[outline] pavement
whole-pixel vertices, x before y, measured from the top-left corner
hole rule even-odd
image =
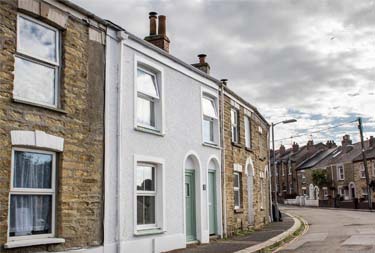
[[[221,239],[211,240],[209,244],[197,245],[190,245],[185,249],[171,251],[168,253],[232,253],[243,250],[256,245],[259,245],[271,239],[276,237],[291,228],[294,224],[294,219],[284,214],[282,222],[278,222],[272,223],[265,225],[262,229],[254,231],[254,232],[248,235],[239,236],[235,236],[227,239]]]
[[[293,215],[301,217],[309,223],[309,230],[303,236],[282,248],[279,252],[287,253],[292,252],[314,253],[321,252],[327,253],[350,252],[362,253],[375,252],[375,212],[367,212],[348,210],[338,210],[314,208],[288,207],[285,206],[280,208],[282,211],[287,212]]]

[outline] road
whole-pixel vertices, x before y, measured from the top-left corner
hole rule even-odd
[[[322,209],[314,208],[282,207],[282,210],[295,215],[303,217],[309,223],[309,229],[307,233],[297,240],[293,242],[279,252],[283,252],[287,253],[294,252],[301,252],[305,253],[312,252],[326,253],[347,252],[354,252],[358,253],[367,252],[375,253],[375,212],[352,211],[342,210]]]

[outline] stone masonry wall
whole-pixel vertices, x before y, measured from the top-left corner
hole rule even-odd
[[[240,130],[240,138],[239,145],[232,144],[231,137],[231,119],[230,112],[232,107],[230,98],[225,95],[224,110],[224,133],[225,167],[225,193],[224,197],[226,202],[227,228],[227,235],[231,235],[237,231],[249,228],[251,226],[259,227],[268,222],[269,210],[269,177],[264,177],[264,202],[263,209],[261,209],[261,192],[260,181],[261,183],[260,175],[268,164],[268,157],[267,133],[268,129],[263,129],[263,134],[259,134],[258,127],[260,123],[253,114],[251,121],[251,135],[252,149],[245,149],[244,109],[241,105],[239,118]],[[249,224],[249,219],[247,183],[246,161],[250,156],[254,164],[254,171],[255,171],[253,187],[253,198],[254,224]],[[241,207],[238,211],[234,209],[234,190],[233,192],[234,166],[235,163],[242,165],[241,190]],[[259,146],[263,143],[262,148]]]
[[[103,243],[103,186],[104,124],[103,120],[104,112],[104,56],[105,50],[103,45],[89,40],[88,26],[69,16],[66,30],[61,30],[62,38],[62,61],[60,89],[61,110],[53,110],[37,106],[14,102],[12,98],[14,75],[14,55],[16,51],[16,37],[17,1],[3,0],[0,3],[0,171],[0,252],[27,252],[58,251],[96,246]],[[58,161],[57,168],[56,227],[56,236],[66,240],[65,244],[22,248],[10,250],[5,250],[2,246],[6,243],[8,230],[8,203],[10,183],[11,163],[11,153],[12,149],[10,133],[13,129],[29,131],[40,130],[50,134],[64,138],[64,151],[57,156]],[[100,77],[92,78],[93,74]]]

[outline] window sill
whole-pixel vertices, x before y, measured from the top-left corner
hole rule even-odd
[[[138,230],[133,234],[136,236],[143,236],[150,235],[161,234],[165,232],[165,231],[160,228],[152,228],[150,229],[146,229]]]
[[[65,110],[50,106],[44,105],[39,104],[37,103],[26,101],[19,99],[13,98],[13,102],[19,104],[27,105],[40,108],[46,109],[51,111],[58,112],[63,114],[67,114],[67,112]]]
[[[234,209],[234,213],[242,213],[245,211],[241,208],[237,209]]]
[[[252,148],[246,147],[245,146],[245,150],[253,153],[254,151]]]
[[[56,244],[65,243],[65,239],[61,238],[43,238],[41,239],[33,239],[25,240],[11,241],[4,244],[4,248],[8,249],[13,248],[25,247],[39,245],[52,244]]]
[[[202,145],[208,147],[215,148],[220,150],[221,148],[221,147],[214,143],[203,142]]]
[[[242,148],[242,145],[238,143],[232,142],[232,145],[239,148]]]
[[[160,131],[155,129],[156,130],[140,126],[136,126],[134,129],[137,131],[151,134],[163,137],[166,134],[161,133]]]

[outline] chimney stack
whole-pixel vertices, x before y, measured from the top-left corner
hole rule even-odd
[[[372,136],[370,136],[369,143],[369,147],[371,148],[375,148],[375,138]]]
[[[328,149],[336,147],[336,145],[334,141],[335,140],[328,140],[326,143],[327,148],[330,148]]]
[[[307,150],[310,150],[314,145],[314,144],[313,140],[309,140],[307,143]]]
[[[293,143],[292,147],[293,153],[294,153],[298,152],[299,148],[299,147],[298,143],[294,142]]]
[[[169,53],[169,47],[170,41],[166,34],[166,16],[162,15],[158,15],[158,32],[156,28],[157,26],[157,13],[155,12],[151,12],[149,13],[150,25],[150,32],[148,37],[147,35],[144,39],[150,43],[160,48]]]
[[[280,149],[279,147],[279,151],[280,155],[283,155],[284,154],[286,150],[284,145],[281,144]]]
[[[210,66],[206,61],[206,59],[207,55],[205,54],[200,54],[198,55],[199,61],[199,63],[193,64],[191,65],[199,69],[207,74],[210,74]]]
[[[350,135],[347,135],[347,134],[343,136],[342,142],[342,146],[344,147],[348,145],[351,145],[352,144],[352,140],[350,139]]]

